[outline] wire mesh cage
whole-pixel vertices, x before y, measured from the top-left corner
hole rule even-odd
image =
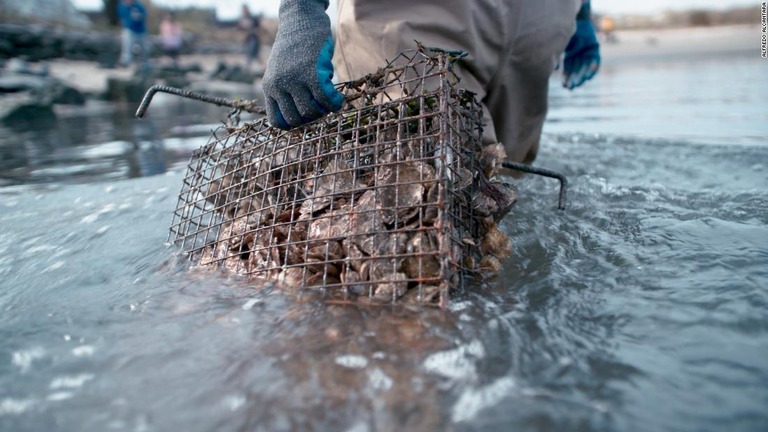
[[[473,94],[460,89],[452,67],[458,54],[420,47],[403,53],[376,73],[340,86],[346,102],[341,111],[289,132],[270,127],[264,119],[240,125],[224,125],[215,131],[208,144],[194,153],[189,164],[172,221],[169,240],[179,245],[196,264],[302,287],[318,287],[332,299],[343,301],[405,302],[445,305],[452,290],[463,288],[468,274],[482,267],[498,267],[498,260],[510,252],[509,240],[494,223],[510,209],[516,198],[512,187],[494,180],[494,175],[504,156],[502,146],[482,146],[482,111]]]

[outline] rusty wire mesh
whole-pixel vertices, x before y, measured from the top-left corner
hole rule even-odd
[[[467,273],[475,270],[490,225],[489,214],[496,216],[510,208],[515,194],[509,189],[490,188],[496,210],[477,213],[489,184],[482,165],[482,111],[472,94],[461,90],[452,68],[455,58],[452,53],[421,48],[405,52],[378,72],[340,87],[347,100],[342,110],[289,133],[269,126],[263,119],[238,126],[226,125],[215,131],[209,143],[192,155],[172,222],[170,241],[179,244],[195,263],[302,287],[320,287],[333,299],[395,301],[445,305],[451,290],[463,287]]]

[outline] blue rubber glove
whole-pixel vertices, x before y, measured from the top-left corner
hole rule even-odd
[[[270,122],[273,126],[288,129],[302,125],[316,119],[329,112],[338,111],[341,107],[344,100],[343,95],[336,90],[332,82],[333,72],[332,60],[334,47],[331,32],[330,20],[325,11],[328,6],[328,0],[282,0],[279,13],[280,22],[263,81],[267,113]]]
[[[586,1],[582,6],[577,16],[576,25],[576,32],[571,38],[566,48],[563,66],[564,77],[563,86],[569,89],[573,89],[580,86],[585,82],[591,79],[598,71],[600,64],[600,48],[595,29],[591,21],[591,13],[590,2]]]

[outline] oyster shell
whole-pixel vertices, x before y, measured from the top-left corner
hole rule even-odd
[[[416,254],[405,259],[404,264],[404,272],[409,278],[420,280],[439,277],[441,273],[441,266],[438,257],[438,246],[436,237],[434,231],[421,231],[415,233],[408,239],[405,252],[408,254]]]
[[[390,225],[396,222],[403,223],[414,214],[414,208],[423,202],[425,189],[435,181],[435,172],[433,168],[421,162],[403,162],[385,165],[379,168],[376,180],[379,205],[382,209],[386,209],[384,215],[386,224]]]
[[[480,250],[483,255],[492,255],[501,259],[506,258],[512,253],[512,246],[511,241],[507,235],[503,232],[494,224],[488,230],[481,241]]]

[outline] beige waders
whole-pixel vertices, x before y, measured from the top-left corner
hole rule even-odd
[[[582,0],[339,0],[334,62],[336,74],[341,81],[355,79],[373,72],[404,50],[414,48],[414,39],[429,47],[466,51],[470,54],[459,65],[460,85],[477,94],[483,105],[485,122],[484,139],[486,143],[503,142],[509,159],[518,162],[531,162],[536,156],[543,124],[547,112],[548,82],[556,61],[575,30],[575,18]]]

